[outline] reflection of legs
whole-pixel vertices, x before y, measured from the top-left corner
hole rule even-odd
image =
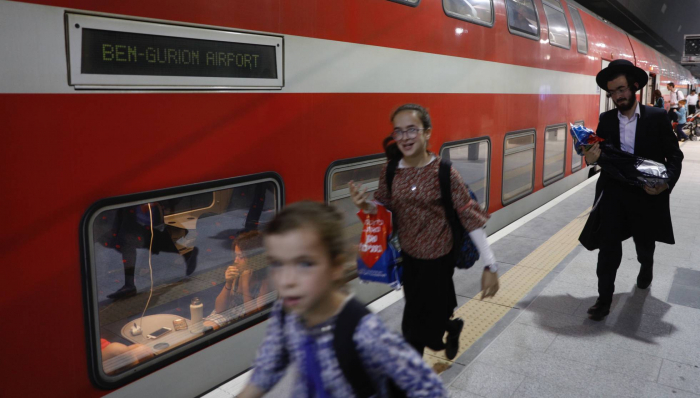
[[[107,296],[108,298],[117,300],[118,299],[125,298],[136,294],[136,289],[134,281],[136,258],[136,247],[130,244],[125,244],[121,249],[122,258],[124,270],[124,286],[115,292]]]
[[[653,278],[653,259],[655,248],[655,241],[651,240],[645,240],[634,237],[634,241],[637,254],[637,258],[641,265],[637,280],[637,286],[641,289],[645,289],[650,285]]]

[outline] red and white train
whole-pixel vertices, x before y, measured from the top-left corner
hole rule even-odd
[[[611,106],[595,82],[595,74],[612,59],[628,59],[650,73],[650,85],[639,94],[649,104],[653,87],[664,91],[668,81],[687,91],[696,81],[687,70],[569,0],[271,0],[214,2],[43,0],[16,2],[0,0],[0,4],[0,129],[4,141],[0,153],[6,222],[1,234],[3,274],[0,310],[4,315],[0,396],[61,396],[72,397],[197,396],[248,369],[264,327],[264,316],[275,293],[258,284],[255,295],[267,301],[242,310],[236,320],[215,331],[198,330],[192,296],[200,296],[207,316],[231,258],[231,240],[264,222],[285,203],[306,199],[333,202],[348,212],[348,233],[357,233],[348,202],[347,180],[360,180],[372,187],[383,162],[381,142],[390,132],[389,115],[403,103],[418,103],[430,109],[434,125],[431,148],[452,160],[492,215],[488,231],[499,229],[589,177],[587,167],[571,146],[568,123],[581,123],[595,129],[599,113]],[[111,344],[148,347],[150,356],[111,366],[104,349]],[[204,68],[191,73],[172,70],[203,61],[251,70],[267,62],[260,74],[242,72],[232,78]],[[386,292],[379,287],[362,285],[356,289],[368,301]],[[146,72],[124,72],[117,63],[143,63]],[[172,318],[189,320],[189,330],[173,330]],[[87,51],[92,39],[102,44],[101,53]],[[143,327],[141,336],[129,333],[136,322]],[[165,337],[145,338],[160,327]],[[202,50],[201,59],[194,58],[194,47]]]

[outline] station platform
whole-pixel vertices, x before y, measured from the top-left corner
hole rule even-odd
[[[700,142],[687,141],[681,145],[685,158],[681,177],[671,196],[671,209],[676,245],[656,244],[653,285],[647,290],[636,289],[636,278],[639,268],[632,239],[623,243],[623,259],[617,275],[615,296],[610,314],[601,322],[589,321],[586,311],[597,299],[596,251],[588,252],[577,241],[593,202],[596,177],[590,179],[488,238],[498,259],[501,287],[496,297],[480,301],[480,262],[469,270],[457,270],[454,277],[459,307],[455,314],[465,320],[458,356],[451,362],[440,353],[426,352],[424,359],[440,374],[453,398],[530,397],[616,397],[681,398],[700,397],[700,212]],[[404,302],[401,292],[392,292],[369,305],[392,328],[399,332]],[[206,394],[206,398],[234,397],[247,381],[248,373]],[[267,397],[288,397],[290,373]]]

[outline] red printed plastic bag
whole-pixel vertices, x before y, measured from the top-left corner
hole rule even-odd
[[[358,211],[358,217],[363,221],[363,229],[359,249],[359,256],[357,261],[359,278],[363,281],[385,283],[399,290],[402,280],[402,269],[398,264],[400,260],[400,253],[391,242],[392,232],[392,213],[381,204],[377,204],[377,214],[367,214],[362,211]]]

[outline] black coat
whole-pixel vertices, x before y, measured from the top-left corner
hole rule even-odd
[[[666,166],[669,177],[669,189],[658,195],[649,195],[643,189],[620,182],[608,176],[603,169],[596,186],[596,199],[601,198],[599,205],[589,217],[579,239],[583,246],[590,250],[598,249],[607,242],[620,242],[632,236],[646,240],[651,240],[671,244],[675,244],[670,213],[669,201],[670,193],[680,177],[683,155],[666,112],[663,109],[640,105],[640,114],[636,129],[634,155],[662,163]],[[600,115],[600,119],[596,134],[620,150],[620,138],[618,110],[614,109]]]

